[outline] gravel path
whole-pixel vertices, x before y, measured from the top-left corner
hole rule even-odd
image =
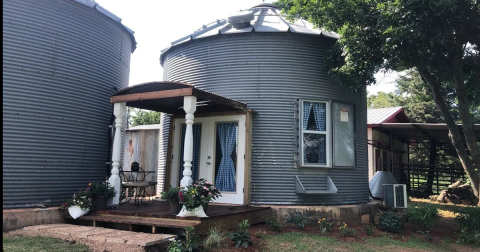
[[[88,226],[82,226],[67,224],[51,224],[47,225],[41,225],[25,227],[25,228],[4,233],[4,235],[13,236],[46,236],[58,238],[73,243],[81,243],[86,245],[94,252],[143,252],[166,251],[166,246],[168,246],[168,239],[177,237],[176,235],[162,234],[154,234],[142,233]]]

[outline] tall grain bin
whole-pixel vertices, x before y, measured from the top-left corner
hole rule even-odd
[[[305,21],[301,20],[291,23],[280,15],[280,10],[270,4],[262,4],[204,26],[192,34],[172,42],[172,46],[161,52],[160,62],[164,69],[164,81],[189,83],[200,89],[245,103],[254,111],[251,121],[251,143],[246,140],[246,155],[235,156],[234,160],[239,159],[251,160],[244,174],[237,172],[236,176],[245,178],[243,190],[247,194],[241,204],[298,205],[360,204],[369,201],[366,122],[366,94],[351,94],[337,81],[329,77],[323,69],[323,62],[328,51],[338,39],[338,35],[314,28]],[[167,173],[173,174],[168,181],[173,186],[178,185],[178,163],[173,156],[172,164],[166,161]],[[179,148],[168,149],[166,134],[159,152],[176,154]],[[162,118],[165,132],[169,130],[171,120],[184,120],[184,118],[164,116]],[[199,162],[199,171],[217,161],[214,156],[208,154],[207,162]],[[202,130],[206,126],[215,127],[205,119],[197,118]],[[181,135],[170,129],[173,147],[182,141],[175,141],[175,137]],[[243,191],[237,186],[236,191]]]
[[[112,93],[128,85],[130,57],[136,46],[132,31],[120,23],[121,19],[117,17],[90,0],[4,0],[3,5],[3,208],[56,205],[90,183],[96,181],[104,181],[107,174],[108,162],[111,158],[109,151],[110,128],[112,109],[109,98]]]

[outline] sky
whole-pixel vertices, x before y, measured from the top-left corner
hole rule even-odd
[[[163,70],[159,62],[160,53],[162,49],[169,47],[171,42],[190,34],[204,25],[226,17],[231,13],[236,12],[242,9],[247,9],[261,3],[261,0],[173,0],[95,0],[98,4],[117,16],[123,20],[120,22],[135,32],[134,35],[137,42],[137,48],[131,56],[129,86],[152,81],[163,81]],[[395,73],[379,73],[375,75],[378,84],[367,88],[370,94],[375,94],[380,91],[389,92],[396,89],[394,83],[395,79],[398,75]],[[266,3],[271,3],[273,0],[265,0]]]

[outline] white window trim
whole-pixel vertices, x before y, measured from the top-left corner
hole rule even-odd
[[[299,135],[300,157],[299,155],[300,163],[300,167],[309,167],[328,168],[332,168],[332,131],[331,127],[332,123],[331,112],[331,101],[319,100],[300,100],[300,107],[299,112],[300,116],[299,125],[300,125],[299,129],[300,134]],[[326,165],[318,164],[304,164],[304,151],[303,134],[305,133],[322,134],[326,135]],[[326,103],[326,131],[319,131],[303,130],[303,102]]]

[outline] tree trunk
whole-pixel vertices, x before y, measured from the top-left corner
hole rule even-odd
[[[464,169],[466,173],[472,184],[472,188],[474,193],[476,197],[479,197],[480,177],[476,172],[472,160],[465,149],[465,144],[461,136],[460,130],[458,128],[452,116],[449,111],[444,98],[440,90],[440,85],[434,76],[430,74],[424,66],[417,66],[417,69],[421,75],[422,79],[432,92],[434,99],[436,104],[443,116],[448,128],[450,133],[449,136],[453,145],[455,148]],[[474,136],[472,140],[476,141]],[[478,144],[477,146],[477,152],[478,150]],[[468,106],[467,109],[468,112]]]

